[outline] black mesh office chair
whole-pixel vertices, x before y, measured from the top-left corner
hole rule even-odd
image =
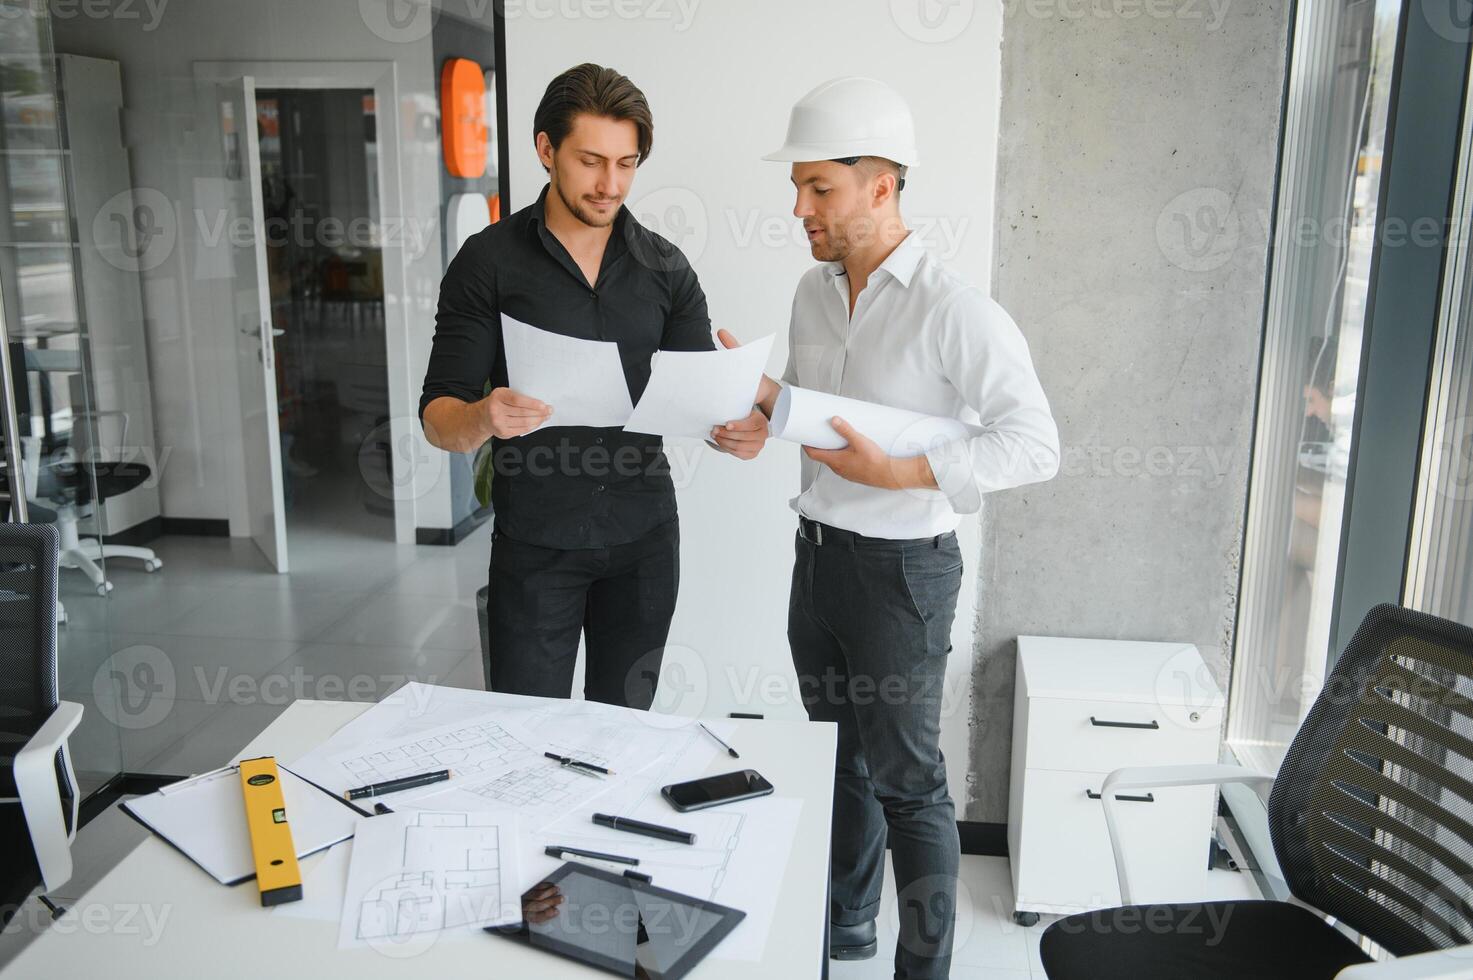
[[[59,539],[55,526],[0,523],[0,805],[0,920],[7,921],[22,901],[39,888],[44,895],[69,879],[73,870],[70,849],[77,828],[78,796],[67,740],[82,718],[82,705],[58,700],[56,615]]]
[[[1257,980],[1374,980],[1378,978],[1473,979],[1473,628],[1389,604],[1375,607],[1357,629],[1293,740],[1276,779],[1228,765],[1122,769],[1106,780],[1101,794],[1112,800],[1111,791],[1212,783],[1273,783],[1266,807],[1273,849],[1296,904],[1260,900],[1152,906],[1128,905],[1128,864],[1111,827],[1125,908],[1072,915],[1051,925],[1041,939],[1041,959],[1050,979],[1253,978]],[[1330,916],[1400,958],[1377,964],[1323,916]]]

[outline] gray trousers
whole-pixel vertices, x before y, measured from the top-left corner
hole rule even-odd
[[[960,849],[955,813],[939,743],[944,674],[962,573],[962,556],[954,533],[907,542],[864,537],[801,520],[790,598],[788,637],[805,707],[811,720],[838,723],[831,863],[831,922],[849,926],[877,917],[887,842],[892,853],[900,926],[894,966],[897,980],[946,977],[950,967]]]

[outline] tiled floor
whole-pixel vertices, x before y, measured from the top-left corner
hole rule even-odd
[[[957,918],[951,980],[1026,980],[1046,977],[1039,959],[1039,940],[1046,927],[1060,917],[1045,914],[1036,926],[1025,928],[1014,924],[1010,867],[1007,857],[962,856],[957,903]],[[879,921],[879,948],[875,957],[865,961],[830,962],[832,980],[885,980],[893,976],[893,960],[898,922],[892,873],[887,863]],[[1209,872],[1208,894],[1205,899],[1255,898],[1259,896],[1249,875],[1228,871]]]
[[[69,624],[61,631],[59,656],[63,695],[89,707],[75,744],[78,768],[85,773],[127,771],[187,774],[222,764],[292,701],[302,697],[376,701],[410,679],[480,688],[482,675],[475,593],[486,581],[491,527],[484,525],[455,547],[399,545],[390,540],[390,523],[332,492],[299,491],[289,518],[289,574],[277,575],[249,540],[211,537],[166,537],[151,544],[165,564],[158,572],[146,573],[134,562],[110,561],[106,571],[115,588],[108,600],[97,597],[79,572],[64,570],[61,577]]]

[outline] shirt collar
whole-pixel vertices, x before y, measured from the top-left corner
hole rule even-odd
[[[909,287],[921,259],[925,254],[925,246],[916,232],[911,230],[876,269],[887,273],[904,287]],[[842,262],[824,262],[825,274],[831,280],[845,273]]]
[[[550,182],[544,184],[535,203],[530,208],[530,226],[548,248],[556,254],[560,251],[566,255],[566,250],[546,225],[545,214],[546,199],[550,191]],[[623,254],[627,247],[626,236],[630,230],[628,225],[632,218],[627,206],[622,203],[614,221],[612,231],[606,249],[603,267],[607,267],[609,263]],[[553,248],[555,242],[557,247]]]

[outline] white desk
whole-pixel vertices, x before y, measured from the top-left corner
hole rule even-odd
[[[581,964],[489,935],[436,943],[412,958],[398,959],[371,949],[337,950],[337,923],[274,916],[259,906],[255,886],[222,887],[169,845],[150,835],[3,971],[6,980],[63,980],[69,978],[247,977],[258,980],[275,977],[428,978],[543,978],[608,976]],[[739,728],[731,740],[741,753],[740,761],[721,753],[708,772],[723,772],[739,766],[757,769],[775,785],[777,794],[804,799],[789,865],[771,895],[777,905],[761,962],[718,959],[720,947],[691,974],[695,978],[816,978],[823,972],[836,729],[832,724],[774,720],[735,720]],[[364,704],[305,700],[296,702],[239,753],[238,759],[270,754],[289,759],[315,745],[369,706]],[[304,876],[309,875],[316,854],[303,861]]]

